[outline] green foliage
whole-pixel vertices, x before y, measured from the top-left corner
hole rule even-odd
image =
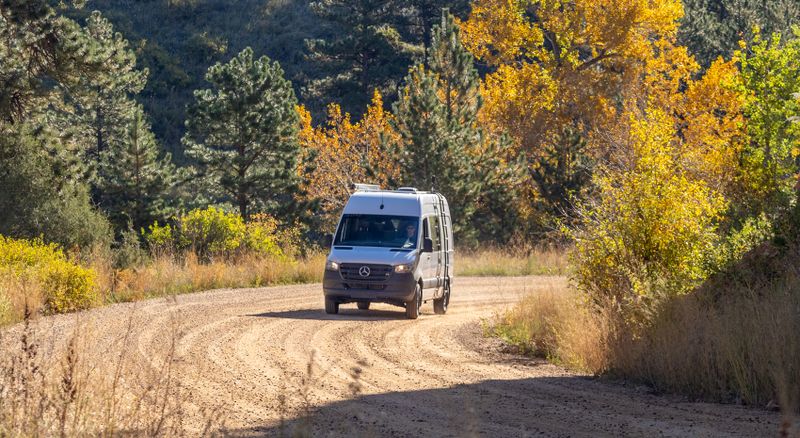
[[[142,227],[141,233],[144,237],[147,244],[151,251],[157,254],[160,254],[174,249],[175,239],[173,232],[173,227],[168,223],[161,225],[156,221],[148,227],[147,233]]]
[[[800,4],[795,0],[683,0],[685,12],[679,34],[679,41],[690,49],[701,64],[708,66],[720,56],[729,59],[738,48],[737,44],[741,39],[750,42],[755,36],[752,28],[756,25],[768,34],[779,33],[788,38],[792,33],[792,25],[800,25]]]
[[[588,189],[592,175],[592,164],[587,149],[587,142],[578,130],[567,126],[554,141],[545,144],[539,155],[534,158],[534,162],[530,172],[531,178],[536,185],[536,193],[539,195],[537,205],[547,218],[570,217],[572,206],[572,201],[583,198],[582,194]]]
[[[800,114],[800,101],[797,96],[800,91],[800,28],[796,28],[794,38],[784,39],[777,33],[768,38],[762,38],[760,33],[756,32],[752,45],[737,53],[741,66],[739,90],[745,98],[745,111],[749,141],[743,149],[741,159],[745,184],[750,196],[748,207],[756,214],[762,211],[773,214],[779,209],[787,207],[795,197],[794,193],[795,177],[798,171],[798,156],[800,152],[800,125],[793,122]]]
[[[156,253],[170,252],[176,249],[191,249],[203,262],[216,258],[231,259],[241,255],[256,255],[260,257],[283,258],[290,256],[296,256],[300,243],[299,229],[295,227],[282,227],[275,218],[264,214],[254,214],[246,224],[240,215],[210,206],[204,209],[193,210],[178,218],[175,228],[168,224],[162,226],[156,222],[148,227],[149,232],[141,231],[151,250]]]
[[[103,154],[125,137],[126,128],[136,109],[132,98],[142,90],[146,82],[147,72],[136,69],[136,57],[127,40],[119,33],[115,32],[110,22],[98,12],[93,12],[86,20],[85,26],[82,31],[82,40],[86,61],[95,65],[90,74],[80,76],[73,85],[65,89],[63,105],[51,105],[48,111],[52,126],[60,130],[61,135],[78,144],[87,161],[88,171],[93,174],[97,171]]]
[[[104,216],[92,208],[86,184],[76,178],[80,176],[73,173],[69,161],[75,157],[56,137],[43,127],[25,122],[5,127],[0,122],[0,188],[0,208],[4,212],[0,217],[0,233],[12,236],[33,238],[43,236],[46,241],[58,243],[66,247],[76,247],[86,248],[96,244],[107,244],[111,237],[108,223]]]
[[[609,167],[595,177],[599,196],[595,205],[586,207],[584,222],[572,235],[576,242],[574,261],[576,265],[575,279],[578,287],[594,305],[616,313],[624,323],[636,330],[653,317],[665,300],[687,293],[707,277],[706,263],[719,241],[716,226],[726,205],[721,195],[708,188],[702,180],[694,179],[684,172],[672,146],[674,132],[671,120],[659,110],[653,110],[641,119],[632,121],[630,166],[619,169]]]
[[[143,265],[147,258],[147,253],[142,247],[138,234],[133,228],[128,228],[122,232],[118,244],[113,252],[114,263],[114,267],[123,269]]]
[[[514,190],[521,178],[521,166],[507,155],[508,143],[504,137],[487,138],[479,127],[477,118],[481,103],[478,74],[474,67],[474,59],[461,43],[458,29],[451,14],[444,10],[440,24],[434,27],[426,66],[418,65],[412,68],[393,108],[394,118],[391,122],[400,139],[394,150],[398,157],[401,183],[426,189],[433,187],[442,192],[456,211],[454,229],[463,243],[477,238],[479,233],[496,238],[508,237],[511,227],[502,223],[507,211],[502,212],[504,203],[514,199]],[[473,221],[473,215],[480,216],[481,220]]]
[[[180,232],[179,241],[182,246],[190,246],[202,259],[214,255],[229,255],[241,246],[246,233],[246,228],[241,216],[211,207],[204,210],[194,210],[180,218]]]
[[[178,172],[172,163],[170,154],[160,156],[160,149],[145,118],[142,108],[138,106],[133,109],[132,119],[128,120],[127,130],[101,155],[100,179],[98,185],[100,207],[107,212],[117,229],[124,229],[129,225],[136,229],[151,223],[155,220],[163,220],[174,215],[174,192],[178,179]]]
[[[84,32],[75,22],[56,15],[47,0],[4,0],[0,5],[0,60],[0,77],[2,81],[0,88],[0,120],[10,123],[22,121],[50,100],[58,98],[57,94],[65,88],[56,85],[74,85],[82,78],[94,74],[97,68],[96,60],[90,59],[86,51],[87,40]]]
[[[411,62],[415,47],[405,41],[398,28],[401,11],[391,2],[380,0],[320,0],[312,3],[312,10],[333,30],[328,38],[308,39],[310,58],[316,66],[316,78],[309,83],[309,93],[315,98],[321,100],[325,97],[341,103],[346,113],[361,114],[368,104],[373,90],[377,89],[383,96],[392,96],[399,80]]]
[[[98,302],[98,297],[95,285],[96,274],[93,270],[82,267],[68,260],[62,251],[54,244],[46,244],[37,239],[31,240],[20,240],[0,236],[0,276],[13,276],[38,283],[44,295],[45,310],[49,313],[60,313],[89,308]]]
[[[196,102],[189,108],[188,131],[184,139],[188,155],[195,160],[198,173],[207,183],[205,192],[218,200],[236,205],[242,217],[247,218],[252,211],[275,212],[293,206],[294,196],[299,190],[299,178],[297,174],[297,164],[300,152],[298,142],[299,119],[296,109],[297,102],[290,84],[283,76],[283,72],[277,62],[271,62],[266,56],[255,60],[252,49],[247,48],[226,64],[217,64],[209,68],[206,78],[213,88],[195,91]]]
[[[770,240],[774,234],[774,224],[767,218],[765,214],[747,218],[741,226],[724,237],[716,249],[708,254],[707,266],[706,271],[710,273],[714,273],[728,268],[739,261],[741,257],[761,243]]]
[[[263,256],[282,257],[285,249],[288,254],[294,255],[294,248],[299,247],[299,236],[296,229],[288,229],[283,232],[279,231],[279,223],[275,218],[262,214],[252,216],[250,221],[246,225],[246,234],[244,240],[244,245],[251,251]],[[285,245],[283,249],[281,243]]]

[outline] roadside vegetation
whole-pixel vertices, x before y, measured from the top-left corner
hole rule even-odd
[[[569,271],[567,249],[558,247],[548,248],[516,248],[512,246],[504,248],[496,247],[474,249],[456,250],[455,272],[457,276],[517,276],[540,275],[566,275]]]

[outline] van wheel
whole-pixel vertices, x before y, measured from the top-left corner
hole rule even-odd
[[[370,302],[357,302],[357,305],[358,309],[363,310],[368,310],[370,307]]]
[[[337,314],[339,309],[339,303],[333,299],[329,298],[325,298],[325,310],[326,314]]]
[[[434,312],[437,314],[442,315],[446,313],[449,305],[450,295],[450,286],[448,282],[445,286],[444,293],[442,297],[438,299],[434,299],[433,302]]]
[[[418,283],[415,288],[414,301],[406,303],[406,317],[409,319],[417,319],[420,313],[420,308],[422,304],[422,292],[421,288]]]

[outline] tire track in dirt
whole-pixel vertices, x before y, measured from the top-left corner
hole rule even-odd
[[[178,378],[186,390],[187,404],[198,408],[223,405],[224,433],[235,435],[277,435],[282,416],[286,429],[304,429],[319,435],[466,436],[763,436],[776,434],[780,418],[774,413],[734,406],[688,402],[676,397],[655,396],[632,388],[575,375],[553,365],[500,353],[499,342],[481,337],[480,321],[515,303],[521,296],[551,287],[564,286],[564,277],[522,277],[518,278],[459,278],[454,284],[451,306],[446,316],[434,315],[431,303],[424,305],[422,317],[415,321],[405,320],[402,308],[374,304],[370,311],[355,310],[355,305],[343,306],[340,315],[325,315],[320,285],[285,286],[268,288],[215,291],[106,307],[82,314],[79,318],[64,315],[46,319],[57,338],[81,321],[91,320],[94,330],[110,341],[122,337],[131,317],[134,351],[130,360],[140,362],[142,367],[157,367],[171,339],[177,339]],[[355,392],[352,374],[355,367],[362,369]],[[201,428],[199,414],[187,417]],[[310,420],[301,417],[306,408],[313,413]],[[306,371],[311,360],[313,373],[310,379]],[[285,398],[286,409],[280,410],[282,394]]]

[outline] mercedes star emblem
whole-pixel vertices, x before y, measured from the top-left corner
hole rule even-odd
[[[360,276],[364,277],[368,277],[370,274],[370,268],[367,266],[361,266],[358,271]]]

